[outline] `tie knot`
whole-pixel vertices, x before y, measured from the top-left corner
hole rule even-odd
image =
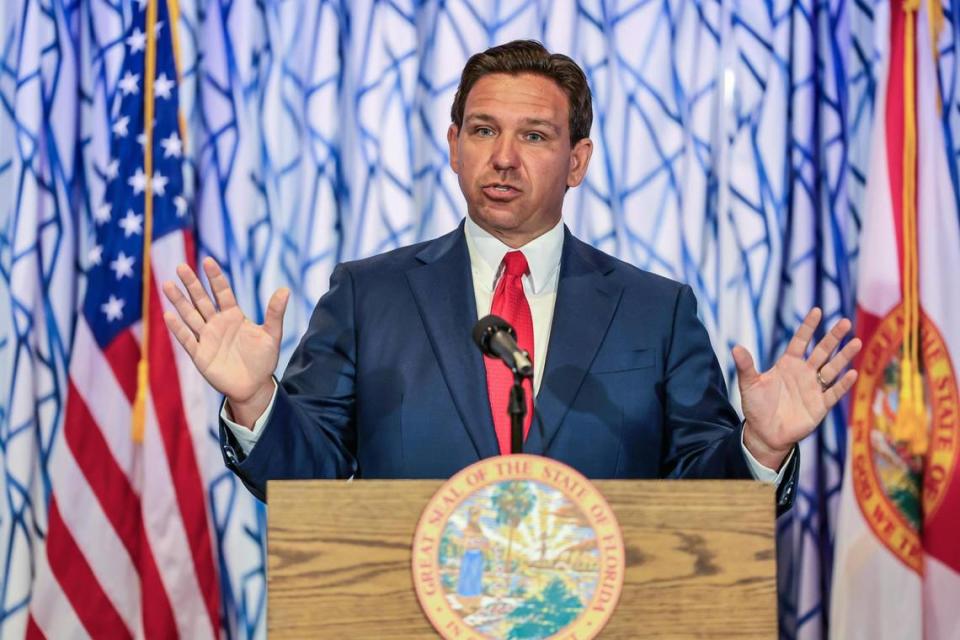
[[[524,255],[521,251],[510,251],[504,255],[503,262],[505,275],[515,276],[519,277],[528,273],[529,269],[527,261]]]

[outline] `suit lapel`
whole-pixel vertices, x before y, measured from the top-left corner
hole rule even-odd
[[[535,418],[524,449],[525,453],[545,455],[581,385],[599,347],[605,336],[621,297],[622,287],[604,276],[614,268],[606,257],[576,239],[565,229],[564,241],[557,296],[542,383],[535,404]]]
[[[471,329],[478,320],[469,257],[462,224],[457,230],[430,243],[416,256],[423,264],[408,271],[406,275],[418,307],[431,344],[460,416],[480,458],[490,457],[499,454],[487,394],[485,373],[481,352],[472,342]]]

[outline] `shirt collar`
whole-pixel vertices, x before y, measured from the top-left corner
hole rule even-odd
[[[489,290],[493,291],[504,255],[513,249],[475,223],[471,218],[467,216],[464,229],[471,265],[476,281]],[[562,219],[552,228],[520,248],[529,265],[530,292],[534,294],[540,293],[547,285],[554,272],[559,269],[564,235]]]

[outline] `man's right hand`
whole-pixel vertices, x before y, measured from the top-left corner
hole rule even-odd
[[[192,359],[198,370],[214,389],[226,396],[231,414],[235,422],[252,429],[255,421],[266,411],[274,392],[272,377],[279,358],[283,316],[289,297],[289,289],[278,289],[270,298],[262,326],[251,322],[239,308],[229,283],[215,260],[207,257],[202,263],[216,301],[216,307],[195,273],[185,263],[177,266],[177,273],[189,296],[189,300],[173,281],[163,282],[163,291],[178,313],[164,312],[164,319],[167,326]]]

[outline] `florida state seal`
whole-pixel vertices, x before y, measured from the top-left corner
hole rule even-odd
[[[433,497],[422,514],[413,542],[413,575],[416,592],[423,611],[437,631],[445,638],[592,638],[599,632],[615,609],[622,587],[625,563],[623,541],[618,522],[604,498],[588,480],[567,465],[539,456],[517,455],[486,459],[465,469],[449,480]]]
[[[941,506],[946,490],[946,479],[952,477],[960,451],[960,431],[957,427],[959,402],[956,378],[945,343],[937,328],[925,314],[921,316],[920,342],[924,395],[929,444],[925,453],[914,451],[909,444],[894,437],[893,426],[899,399],[899,377],[904,318],[902,306],[898,306],[881,321],[866,345],[854,394],[850,428],[852,453],[852,484],[864,517],[878,538],[908,566],[917,572],[921,572],[922,552],[920,533],[922,520],[931,518]]]

